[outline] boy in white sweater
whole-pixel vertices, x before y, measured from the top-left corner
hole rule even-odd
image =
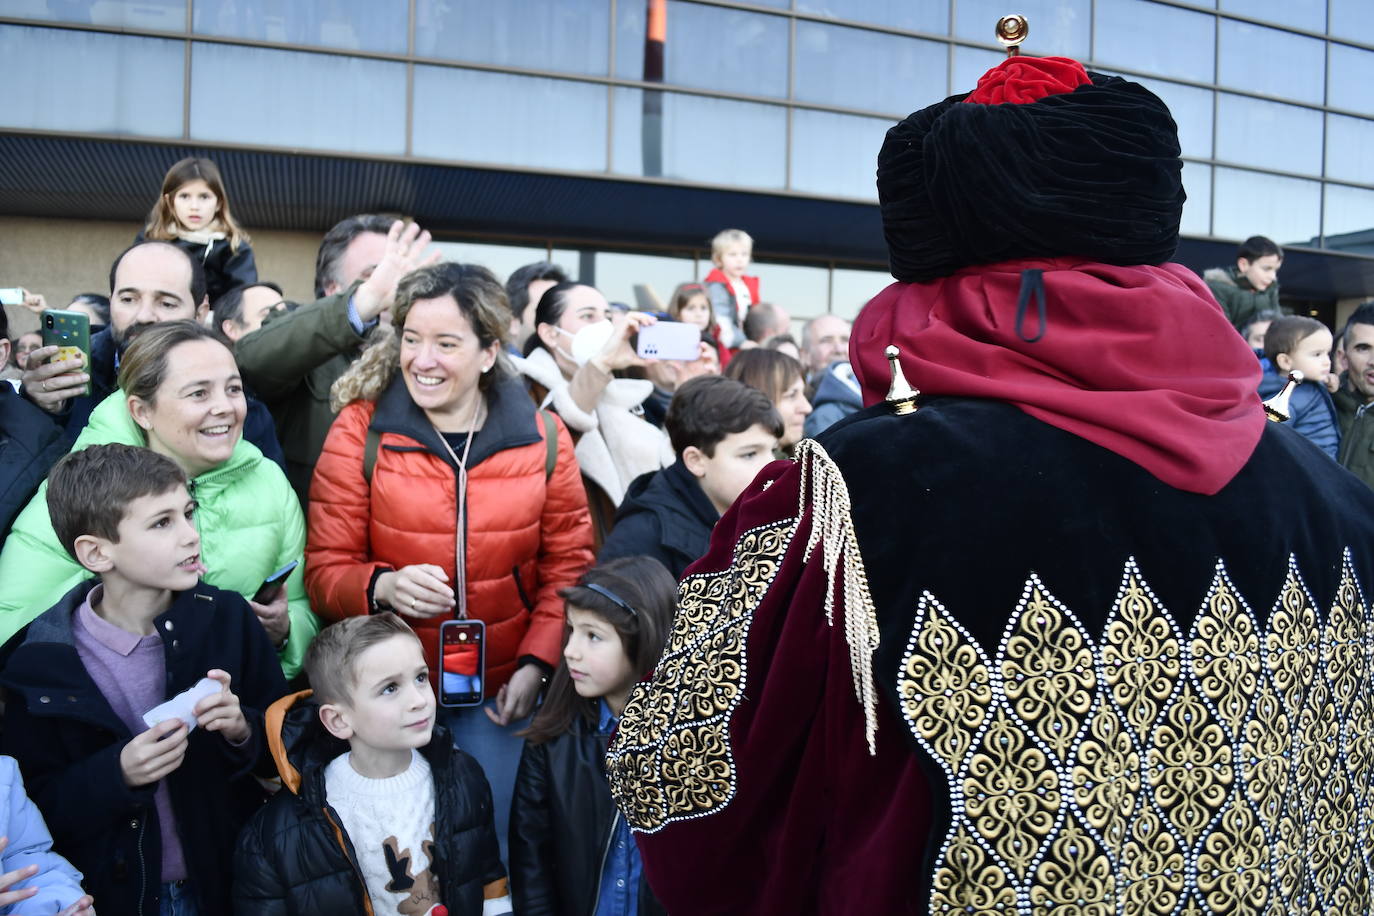
[[[419,639],[399,617],[387,613],[344,620],[323,630],[312,644],[304,665],[314,690],[287,697],[272,707],[266,720],[285,790],[256,815],[242,834],[236,859],[235,912],[258,914],[297,912],[370,912],[383,916],[498,916],[511,912],[506,873],[499,857],[489,785],[475,759],[453,748],[451,738],[435,725],[435,700]]]

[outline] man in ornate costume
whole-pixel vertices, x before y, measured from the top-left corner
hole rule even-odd
[[[889,132],[878,159],[878,184],[895,283],[867,305],[855,325],[850,354],[869,406],[764,471],[717,526],[709,554],[687,572],[670,643],[652,679],[634,691],[608,758],[614,794],[634,829],[654,893],[673,913],[1350,914],[1370,912],[1374,819],[1374,621],[1366,592],[1374,581],[1374,493],[1281,423],[1268,423],[1255,392],[1260,369],[1198,277],[1169,261],[1176,247],[1183,193],[1176,127],[1165,105],[1141,86],[1055,58],[1013,57],[981,78],[977,89],[913,114]],[[884,355],[890,345],[921,396],[912,400]]]

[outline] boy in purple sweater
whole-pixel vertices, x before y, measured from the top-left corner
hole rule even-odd
[[[147,449],[105,444],[67,455],[51,472],[47,500],[53,527],[66,549],[99,579],[81,583],[16,637],[0,680],[8,692],[4,738],[6,752],[17,758],[32,796],[51,828],[55,847],[83,872],[102,912],[191,916],[227,913],[231,855],[239,828],[263,798],[252,771],[270,772],[260,711],[287,691],[271,644],[243,597],[201,583],[200,540],[184,474],[172,461]],[[188,720],[155,716],[150,727],[144,714],[206,678],[219,686],[191,707]]]

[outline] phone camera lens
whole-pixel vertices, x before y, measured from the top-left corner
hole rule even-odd
[[[54,327],[54,319],[50,316],[46,316],[46,326],[50,328]]]

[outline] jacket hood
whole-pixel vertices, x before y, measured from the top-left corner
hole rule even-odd
[[[315,768],[322,768],[339,755],[349,750],[349,744],[333,736],[324,728],[319,718],[319,704],[312,699],[313,691],[308,689],[282,697],[271,705],[265,713],[266,735],[270,752],[284,786],[294,794],[300,795],[304,774]]]
[[[298,796],[323,790],[323,779],[316,779],[330,762],[350,749],[349,743],[334,736],[325,729],[319,718],[320,705],[313,697],[313,691],[308,689],[284,696],[268,707],[264,718],[268,747],[284,787]],[[449,764],[452,744],[447,729],[435,724],[430,742],[420,750],[436,773]],[[324,801],[322,796],[311,801]]]
[[[517,370],[551,392],[569,385],[551,354],[542,347],[537,347],[528,357],[511,359]],[[628,409],[643,403],[653,392],[653,382],[644,379],[613,378],[604,391],[598,406],[603,405]]]
[[[641,476],[631,483],[618,514],[623,514],[636,509],[651,512],[660,520],[664,544],[670,547],[686,547],[677,535],[684,529],[679,520],[687,519],[713,527],[720,517],[694,476],[678,461],[667,468]]]
[[[467,464],[470,469],[498,452],[541,441],[536,415],[537,409],[517,377],[502,376],[485,393],[489,415],[472,442]],[[447,462],[452,463],[439,434],[421,408],[414,403],[399,372],[379,399],[369,427],[381,433],[395,433],[412,439]]]
[[[1225,286],[1229,286],[1251,292],[1258,292],[1244,275],[1240,273],[1237,266],[1210,268],[1204,272],[1203,277],[1204,281]]]
[[[825,403],[838,403],[852,406],[857,409],[862,407],[862,393],[849,361],[833,363],[822,376],[817,386],[812,406],[818,406]],[[853,382],[847,381],[843,376],[847,376]]]

